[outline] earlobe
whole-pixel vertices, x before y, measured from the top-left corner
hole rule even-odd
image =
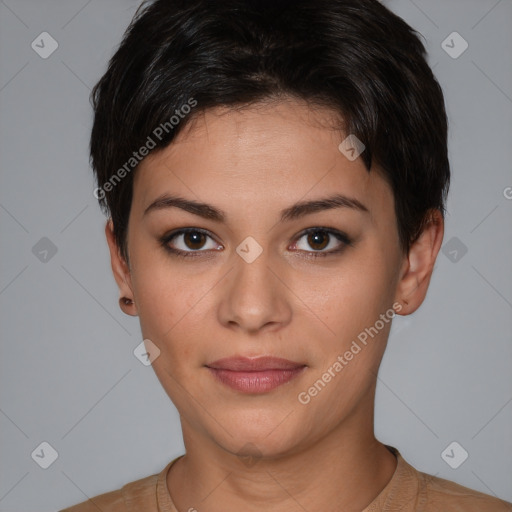
[[[404,263],[402,267],[400,280],[398,284],[395,298],[402,306],[399,314],[404,315],[410,314],[417,310],[424,300],[427,292],[437,256],[441,246],[444,234],[444,221],[441,213],[438,209],[434,209],[429,212],[430,216],[429,220],[418,239],[411,246],[408,255],[404,257]]]
[[[120,292],[119,305],[123,312],[129,315],[134,316],[138,315],[135,303],[131,280],[131,274],[129,266],[123,257],[115,240],[114,236],[112,219],[108,219],[105,228],[105,233],[110,253],[112,271]]]

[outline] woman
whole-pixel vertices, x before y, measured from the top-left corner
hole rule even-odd
[[[93,91],[95,117],[91,140],[91,157],[98,184],[95,194],[109,218],[105,230],[123,312],[140,317],[146,357],[179,412],[186,452],[158,473],[65,510],[70,511],[290,511],[294,510],[359,511],[504,511],[512,509],[508,503],[413,469],[395,449],[376,440],[373,424],[377,374],[394,316],[412,314],[425,298],[444,231],[444,217],[450,174],[447,152],[447,123],[442,92],[425,60],[425,50],[414,30],[375,0],[262,1],[258,0],[158,0],[142,4],[104,75]]]

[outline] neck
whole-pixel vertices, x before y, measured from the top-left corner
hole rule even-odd
[[[167,485],[176,506],[179,510],[192,510],[214,512],[223,512],[232,510],[282,512],[293,510],[314,510],[360,512],[374,500],[390,480],[396,468],[396,458],[383,444],[374,439],[373,424],[365,431],[361,429],[361,418],[354,417],[346,420],[335,430],[305,448],[277,457],[263,457],[242,461],[240,457],[221,448],[210,440],[204,439],[184,428],[186,455],[177,461],[167,475]]]

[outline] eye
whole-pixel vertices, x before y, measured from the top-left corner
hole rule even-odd
[[[209,239],[214,240],[206,231],[196,228],[186,228],[167,235],[162,238],[161,242],[165,249],[174,254],[187,257],[196,255],[193,253],[204,252],[208,250],[218,250],[218,244],[214,244],[209,246],[204,243]]]
[[[339,231],[333,229],[320,227],[314,227],[303,231],[295,243],[293,249],[297,249],[301,252],[307,253],[307,257],[324,257],[330,255],[340,253],[348,245],[352,245],[351,239],[345,234]],[[212,250],[221,250],[222,246],[215,243],[214,239],[207,231],[197,228],[184,228],[173,232],[164,236],[160,241],[165,250],[174,255],[182,257],[195,257]],[[301,239],[305,239],[305,244],[300,243]],[[212,241],[208,247],[208,238]],[[314,250],[308,250],[307,245]]]
[[[347,245],[351,245],[352,243],[351,239],[345,234],[336,230],[325,228],[316,227],[307,229],[299,236],[299,242],[295,242],[295,247],[313,257],[324,256],[341,252],[345,247]],[[303,239],[305,239],[305,244],[298,243]],[[313,249],[313,251],[309,250],[306,245]]]

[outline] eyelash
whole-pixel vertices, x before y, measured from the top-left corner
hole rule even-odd
[[[319,232],[334,236],[339,241],[343,243],[342,247],[334,250],[326,251],[302,251],[308,254],[307,258],[312,258],[325,257],[341,253],[347,246],[353,246],[352,241],[345,233],[329,228],[321,227],[307,228],[297,236],[296,240],[298,241],[309,234]],[[206,250],[198,250],[184,251],[170,247],[169,243],[176,238],[181,235],[189,233],[201,233],[213,239],[209,232],[199,228],[184,228],[165,235],[159,240],[161,244],[167,252],[171,253],[171,255],[183,258],[200,257],[202,253],[209,252]]]

